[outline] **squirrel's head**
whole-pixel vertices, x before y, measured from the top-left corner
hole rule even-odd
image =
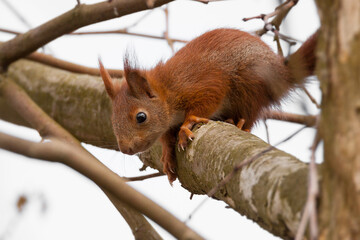
[[[112,120],[113,128],[118,144],[120,151],[126,154],[133,154],[144,151],[150,147],[167,129],[169,125],[169,119],[167,110],[165,103],[157,95],[151,87],[145,75],[145,72],[131,67],[127,58],[125,58],[124,65],[124,75],[125,81],[121,82],[112,80],[109,74],[99,59],[100,72],[105,85],[106,90],[109,96],[112,100]]]

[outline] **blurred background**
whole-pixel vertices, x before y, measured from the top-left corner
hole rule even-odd
[[[51,163],[29,159],[0,149],[0,239],[89,239],[134,239],[130,229],[117,211],[99,188],[89,180],[71,169],[61,164]],[[250,17],[273,11],[281,2],[277,0],[243,0],[221,1],[204,4],[197,2],[179,0],[157,9],[137,13],[89,26],[79,30],[84,31],[128,29],[129,32],[160,36],[168,29],[168,37],[188,41],[209,30],[224,27],[234,28],[250,32],[262,28],[264,23],[260,20],[242,21],[243,17]],[[40,51],[50,54],[58,58],[87,66],[97,67],[97,60],[100,55],[107,68],[123,69],[122,59],[127,48],[136,52],[140,67],[149,68],[161,60],[165,60],[173,55],[173,52],[183,47],[184,43],[175,42],[172,49],[166,40],[160,40],[123,34],[105,34],[99,35],[64,36],[53,41]],[[278,239],[238,213],[226,207],[225,203],[210,199],[192,218],[189,222],[190,227],[208,239]],[[73,0],[50,1],[44,0],[0,0],[0,29],[24,32],[45,22],[75,7],[77,2]],[[182,188],[177,180],[171,188],[166,177],[159,177],[129,184],[168,210],[181,220],[185,220],[191,212],[206,196],[196,195],[190,201],[190,192]],[[281,26],[281,32],[303,42],[320,26],[314,0],[301,0],[291,11]],[[101,161],[119,175],[129,177],[152,173],[151,169],[141,172],[142,163],[135,157],[126,156],[118,152],[85,145]],[[310,156],[309,148],[312,143],[315,131],[309,128],[302,132],[289,142],[282,144],[279,148],[307,162]],[[284,101],[281,109],[287,112],[306,114],[315,114],[319,112],[302,91],[297,91]],[[267,120],[270,142],[274,144],[299,129],[301,125],[271,120]],[[0,120],[0,131],[34,141],[41,141],[40,137],[36,131],[8,123]],[[306,86],[319,103],[321,98],[317,79],[311,79]],[[251,132],[266,141],[266,131],[262,121]],[[276,52],[276,47],[271,33],[262,37]],[[174,239],[169,234],[154,224],[159,233],[166,239]],[[15,35],[0,32],[0,41],[7,41]],[[319,147],[317,159],[321,162],[323,150]],[[81,0],[82,4],[92,4],[100,1]],[[282,41],[283,49],[287,55],[288,44]],[[168,28],[166,26],[165,7],[168,12]],[[298,44],[290,50],[295,50],[302,44]]]

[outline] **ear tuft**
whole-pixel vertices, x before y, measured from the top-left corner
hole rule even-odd
[[[124,73],[126,81],[133,96],[137,98],[140,98],[144,96],[151,98],[155,97],[155,96],[147,80],[144,75],[143,71],[138,69],[136,65],[136,59],[132,57],[131,58],[135,62],[130,62],[130,58],[129,54],[127,51],[124,57]]]
[[[106,69],[104,67],[100,58],[99,56],[98,60],[99,64],[100,74],[103,80],[105,87],[106,90],[111,99],[114,99],[116,95],[117,91],[116,85],[114,84],[112,79],[110,75]]]

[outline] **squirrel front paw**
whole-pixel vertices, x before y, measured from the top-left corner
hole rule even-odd
[[[181,148],[183,151],[187,145],[188,140],[188,138],[191,142],[195,137],[191,129],[195,124],[200,123],[208,123],[209,120],[210,119],[197,117],[193,115],[189,115],[185,120],[181,127],[180,126],[180,130],[178,134],[179,138],[178,144],[178,148],[179,152]]]
[[[185,147],[186,149],[188,138],[191,141],[193,141],[194,137],[195,137],[192,131],[189,129],[183,126],[180,129],[179,134],[178,149],[180,152],[180,149],[184,151]]]

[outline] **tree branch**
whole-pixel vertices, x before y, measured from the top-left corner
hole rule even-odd
[[[189,42],[186,40],[171,38],[167,38],[164,36],[159,36],[147,34],[138,33],[130,32],[129,33],[128,28],[124,28],[126,29],[111,30],[101,31],[89,31],[85,32],[81,31],[77,32],[72,32],[65,35],[69,35],[71,36],[82,35],[90,35],[109,34],[121,34],[138,37],[149,38],[160,40],[164,40],[168,41],[169,40],[175,42],[185,43]],[[18,35],[23,33],[20,32],[2,28],[0,28],[0,32],[1,32]]]
[[[85,153],[89,155],[87,156],[94,161],[99,161],[89,153],[81,146],[80,142],[58,124],[39,108],[18,85],[6,79],[2,79],[0,83],[0,95],[5,98],[6,102],[21,115],[24,119],[28,121],[30,125],[36,129],[42,137],[51,138],[49,137],[60,139],[76,146]],[[160,236],[140,213],[125,205],[115,196],[104,189],[102,189],[127,222],[129,225],[136,239],[146,236],[147,239],[158,240],[162,238]]]
[[[69,71],[75,73],[90,74],[88,75],[100,76],[100,72],[98,68],[93,68],[69,62],[53,57],[50,55],[45,54],[37,52],[35,52],[25,57],[28,59],[51,66],[57,68]],[[122,70],[112,69],[107,69],[110,75],[113,77],[121,78],[123,76],[123,72]]]
[[[277,111],[266,111],[264,114],[264,118],[267,119],[272,119],[277,120],[286,121],[294,123],[302,124],[306,126],[313,127],[316,125],[317,117],[318,116],[312,115],[304,115],[289,113]]]
[[[287,15],[292,8],[293,7],[297,4],[298,0],[288,0],[277,7],[276,7],[274,11],[270,13],[266,14],[262,14],[258,16],[247,18],[243,18],[243,21],[248,21],[254,19],[261,19],[264,21],[264,25],[263,29],[256,31],[257,35],[261,36],[267,32],[272,31],[276,34],[283,39],[286,40],[286,41],[290,39],[284,38],[280,35],[278,31],[280,27],[280,25],[283,20]],[[275,15],[275,17],[270,23],[269,20],[270,18],[274,17]]]
[[[228,203],[233,209],[255,221],[261,226],[274,234],[287,239],[294,238],[300,219],[301,211],[306,198],[307,178],[308,171],[306,165],[290,155],[274,149],[243,169],[222,189],[214,197]],[[100,78],[69,73],[28,61],[22,60],[11,65],[7,75],[28,91],[29,95],[47,112],[72,133],[84,141],[101,147],[104,143],[116,145],[116,141],[113,135],[110,120],[111,106]],[[220,181],[228,173],[232,170],[234,165],[253,155],[266,149],[269,145],[252,135],[239,130],[229,124],[212,122],[195,130],[196,138],[185,151],[177,155],[179,179],[183,186],[193,193],[200,194],[205,194]],[[163,169],[160,162],[161,150],[160,145],[154,145],[148,152],[139,156],[146,164],[157,169]],[[13,120],[17,119],[6,104],[1,104],[0,96],[0,118]],[[102,143],[101,139],[108,139]]]
[[[33,158],[62,163],[79,172],[93,181],[112,195],[116,196],[116,198],[152,219],[178,239],[203,239],[184,224],[172,215],[149,199],[145,197],[125,183],[120,177],[94,158],[89,158],[89,154],[70,144],[54,139],[51,142],[37,143],[32,142],[0,133],[0,148]]]
[[[6,70],[8,65],[14,61],[29,54],[51,41],[63,35],[74,31],[79,28],[95,23],[123,16],[132,13],[148,9],[146,2],[142,0],[134,0],[130,1],[122,0],[114,0],[110,2],[107,1],[89,5],[82,4],[77,6],[73,9],[27,32],[19,35],[1,45],[0,46],[0,72]],[[171,1],[172,0],[159,0],[155,2],[155,7],[160,6]]]
[[[228,183],[215,194],[215,199],[222,200],[239,213],[251,219],[273,234],[285,239],[293,239],[299,224],[301,214],[306,198],[308,169],[306,164],[279,150],[273,149],[258,158],[235,174]],[[194,130],[195,138],[184,152],[177,153],[178,175],[182,186],[191,192],[197,194],[206,194],[218,184],[226,175],[230,173],[235,165],[269,148],[269,145],[257,137],[238,129],[234,126],[220,122],[211,122]],[[157,166],[162,149],[158,146],[154,146],[147,152],[140,154],[140,158],[145,161],[150,162],[152,166]]]

